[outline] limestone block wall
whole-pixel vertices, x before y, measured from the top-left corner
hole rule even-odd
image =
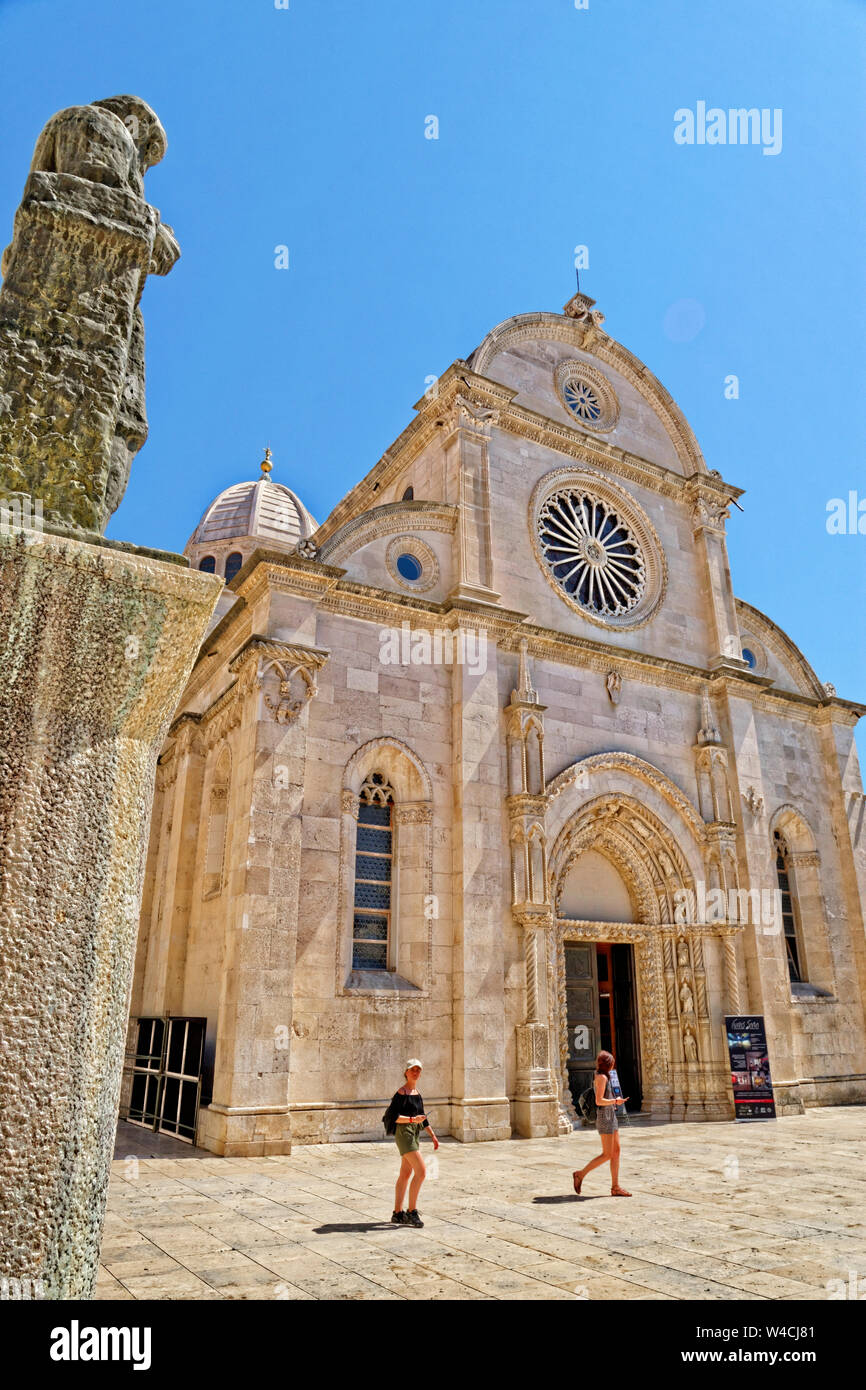
[[[450,1132],[452,889],[451,885],[450,674],[447,667],[383,664],[380,625],[321,613],[315,643],[331,654],[310,709],[304,803],[301,878],[291,1069],[291,1109],[295,1143],[381,1136],[381,1112],[401,1080],[405,1057],[417,1054],[424,1063],[423,1093],[439,1131]],[[360,755],[398,786],[405,748],[412,752],[430,779],[431,797],[429,891],[435,900],[436,917],[423,919],[423,896],[408,880],[422,871],[420,842],[407,863],[399,846],[417,827],[401,824],[399,795],[395,841],[400,871],[395,929],[401,946],[397,961],[401,988],[347,988],[343,886],[350,888],[354,872],[353,820],[342,806],[349,762]]]
[[[806,1103],[831,1103],[865,1093],[862,920],[856,878],[846,845],[841,781],[837,768],[825,757],[824,734],[815,712],[731,698],[728,705],[731,735],[736,751],[733,770],[738,811],[743,823],[744,857],[741,886],[774,890],[777,885],[772,830],[781,828],[793,857],[792,875],[801,930],[802,964],[809,982],[828,993],[818,998],[792,997],[780,924],[761,925],[747,932],[753,958],[750,986],[751,1007],[765,1013],[773,1043],[774,1074],[784,1083],[808,1081],[799,1098]],[[746,798],[758,798],[752,811]]]

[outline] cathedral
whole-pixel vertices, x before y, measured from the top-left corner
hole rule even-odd
[[[647,367],[607,333],[593,300],[578,292],[560,313],[527,313],[505,320],[426,392],[402,434],[320,525],[264,459],[258,479],[232,485],[209,505],[185,548],[191,567],[225,578],[225,587],[158,762],[120,1113],[223,1155],[289,1154],[292,1145],[383,1138],[381,1117],[409,1055],[422,1059],[424,1103],[438,1131],[465,1142],[571,1133],[600,1046],[612,1050],[629,1109],[652,1122],[730,1119],[735,1115],[725,1016],[763,1015],[778,1115],[866,1100],[866,815],[853,731],[866,707],[838,697],[773,621],[733,592],[725,523],[741,490],[707,467],[687,420]]]

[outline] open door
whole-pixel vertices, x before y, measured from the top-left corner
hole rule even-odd
[[[598,979],[595,942],[565,941],[566,1010],[568,1035],[568,1079],[575,1110],[581,1092],[592,1085],[595,1072],[595,1062],[599,1047],[600,1028]]]

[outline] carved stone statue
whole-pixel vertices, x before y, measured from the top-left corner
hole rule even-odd
[[[607,674],[605,683],[608,695],[611,702],[614,706],[618,705],[621,696],[622,682],[622,677],[620,672],[612,671]]]
[[[61,111],[51,118],[37,141],[30,172],[15,220],[13,239],[2,258],[3,285],[0,289],[0,492],[6,502],[16,498],[40,501],[47,528],[101,534],[124,495],[133,458],[148,437],[144,398],[144,327],[139,305],[147,274],[167,275],[181,254],[173,233],[144,197],[143,174],[163,158],[167,139],[157,116],[145,102],[135,96],[119,96]]]
[[[693,995],[688,981],[684,979],[681,984],[679,992],[681,1007],[682,1014],[690,1014],[694,1012]]]

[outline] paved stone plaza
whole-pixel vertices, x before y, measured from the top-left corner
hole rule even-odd
[[[437,1156],[424,1144],[431,1172],[422,1194],[423,1232],[389,1225],[397,1163],[393,1142],[298,1147],[291,1157],[223,1159],[189,1148],[185,1157],[118,1158],[113,1169],[96,1297],[104,1299],[586,1299],[827,1300],[837,1280],[866,1279],[866,1108],[819,1109],[768,1124],[686,1124],[624,1129],[622,1182],[634,1193],[632,1200],[611,1200],[606,1169],[591,1173],[580,1199],[571,1192],[571,1171],[598,1151],[594,1132],[576,1132],[572,1137],[465,1145],[445,1140]],[[142,1131],[122,1125],[118,1153],[155,1152],[165,1143]]]

